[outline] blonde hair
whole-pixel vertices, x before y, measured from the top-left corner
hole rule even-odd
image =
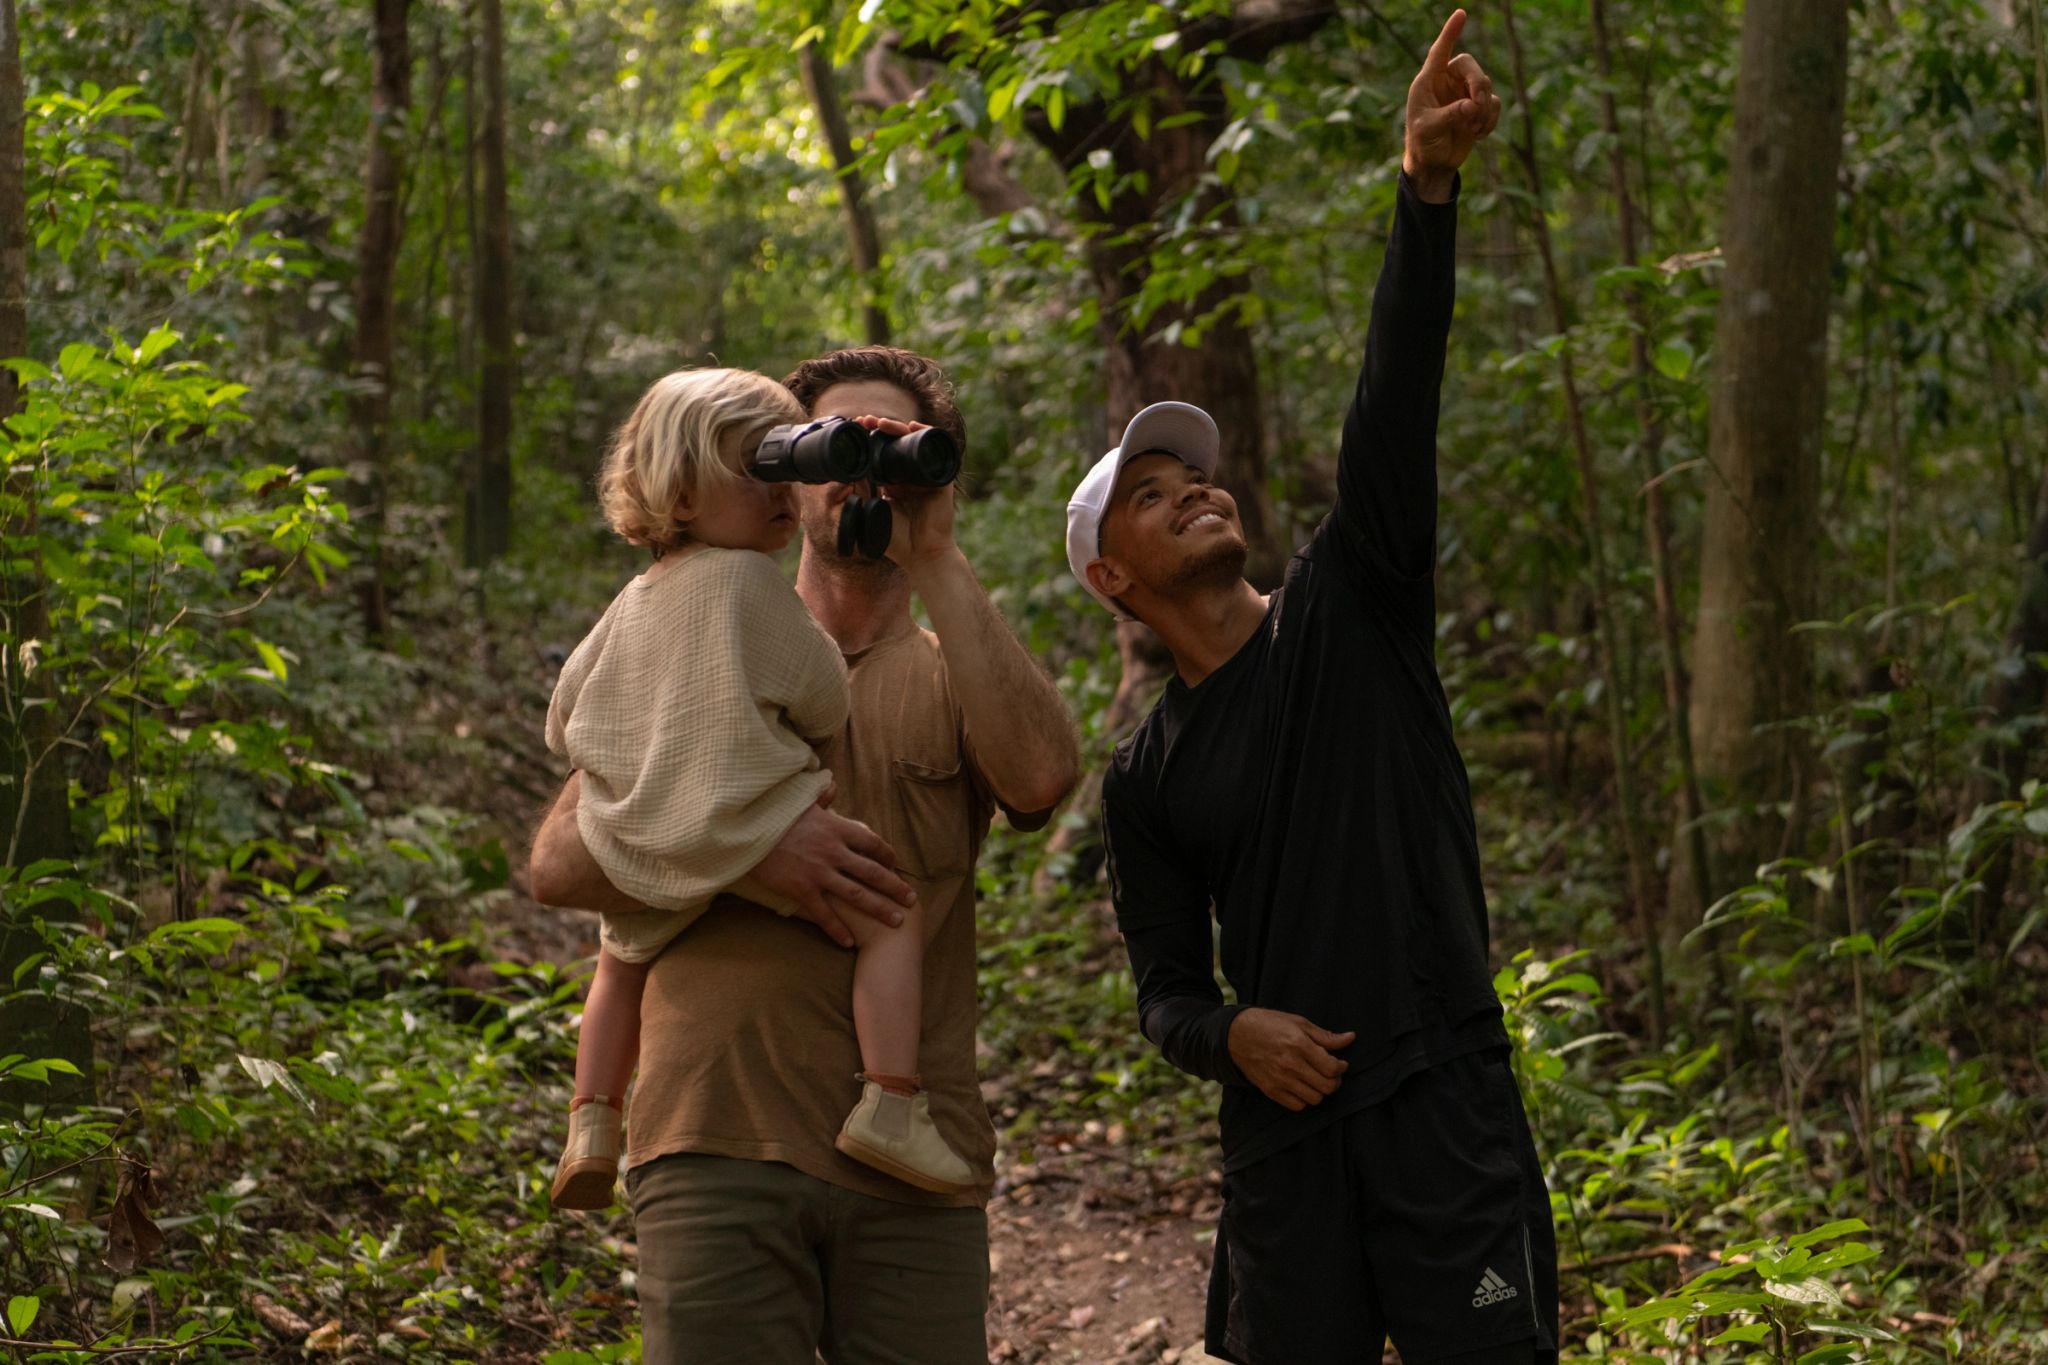
[[[658,555],[688,540],[687,530],[674,517],[675,504],[686,495],[743,476],[739,465],[726,454],[726,439],[737,434],[744,449],[775,425],[804,421],[803,408],[784,386],[753,371],[720,368],[677,371],[660,378],[648,389],[614,437],[599,478],[599,500],[609,526],[629,543],[651,548]]]

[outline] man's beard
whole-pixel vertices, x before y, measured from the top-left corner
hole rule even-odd
[[[1249,548],[1241,538],[1235,536],[1223,539],[1183,561],[1174,571],[1168,586],[1174,591],[1183,591],[1233,583],[1242,578]]]

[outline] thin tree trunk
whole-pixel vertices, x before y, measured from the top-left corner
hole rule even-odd
[[[0,651],[0,723],[4,728],[6,782],[0,785],[0,864],[19,867],[42,858],[70,856],[67,788],[56,748],[57,733],[46,689],[25,663],[32,653],[21,646],[48,638],[47,590],[37,546],[36,488],[32,469],[9,474],[7,491],[20,507],[5,523],[6,541],[29,547],[19,567],[5,578],[1,609],[7,637]],[[0,195],[0,359],[25,356],[27,350],[26,275],[29,235],[26,221],[25,94],[15,0],[0,0]],[[0,369],[0,420],[13,416],[21,402],[13,370]],[[11,988],[11,976],[0,974],[0,994]]]
[[[49,692],[42,680],[25,669],[23,643],[47,639],[49,628],[43,568],[36,550],[35,484],[32,470],[8,478],[8,491],[22,507],[0,527],[9,543],[29,547],[18,566],[0,584],[0,763],[8,780],[0,787],[0,866],[23,867],[43,859],[68,859],[72,854],[66,781]],[[0,1084],[0,1106],[31,1097],[40,1102],[90,1103],[94,1089],[89,1013],[65,1000],[50,1000],[32,989],[16,994],[15,970],[46,947],[40,932],[11,926],[12,913],[0,913],[0,1034],[6,1048],[36,1058],[62,1058],[80,1070],[79,1077],[54,1076],[50,1087]],[[24,85],[15,0],[0,0],[0,359],[25,356],[27,348],[26,283],[27,250]],[[21,402],[13,371],[0,369],[0,420],[13,415]],[[37,909],[44,919],[64,918],[62,902],[52,900]]]
[[[486,564],[505,553],[510,541],[512,480],[510,457],[514,352],[511,299],[512,289],[511,230],[506,186],[504,44],[501,0],[481,0],[482,59],[485,95],[480,145],[484,215],[476,294],[481,351],[479,437],[471,486],[468,550],[471,564]]]
[[[888,344],[891,336],[890,322],[882,296],[881,255],[878,230],[872,207],[867,201],[848,122],[836,83],[836,76],[822,41],[806,43],[799,54],[802,77],[832,158],[852,256],[861,291],[864,330],[869,344]]]
[[[1743,814],[1715,850],[1735,869],[1751,866],[1776,842],[1757,813],[1800,786],[1809,759],[1788,722],[1806,713],[1810,694],[1808,650],[1795,628],[1813,609],[1821,448],[1827,384],[1827,331],[1846,79],[1847,0],[1799,0],[1745,8],[1723,243],[1725,274],[1717,322],[1716,365],[1710,411],[1709,474],[1701,557],[1701,598],[1694,644],[1693,739],[1705,800]]]
[[[483,253],[476,167],[478,152],[478,122],[476,104],[478,76],[477,6],[480,0],[471,0],[464,6],[464,144],[462,188],[470,274],[465,288],[472,293],[476,286],[476,272]],[[457,326],[457,370],[466,375],[476,370],[476,309],[467,305],[460,291],[452,300]]]
[[[1598,473],[1585,419],[1569,343],[1558,351],[1560,374],[1581,488],[1601,662],[1607,728],[1614,759],[1615,788],[1631,896],[1649,977],[1652,1043],[1661,1048],[1667,1029],[1662,953],[1636,795],[1619,658],[1621,643],[1598,494]],[[1554,329],[1561,334],[1568,332],[1569,323],[1546,217],[1530,102],[1520,101],[1524,140],[1518,150],[1526,172],[1530,194],[1529,220],[1538,248]],[[1509,43],[1517,90],[1529,89],[1510,0],[1502,0],[1501,14]]]
[[[403,229],[400,200],[406,150],[406,126],[410,100],[409,0],[374,0],[373,86],[365,174],[365,199],[355,294],[357,324],[351,360],[351,412],[357,443],[354,499],[365,550],[360,591],[364,629],[371,641],[384,641],[390,626],[383,557],[389,478],[389,443],[395,331],[394,282]]]
[[[1653,403],[1654,368],[1649,347],[1650,319],[1640,288],[1631,284],[1625,294],[1632,324],[1631,357],[1639,434],[1638,463],[1646,514],[1645,537],[1651,565],[1665,697],[1679,779],[1680,806],[1672,860],[1673,886],[1667,893],[1667,921],[1694,923],[1712,902],[1711,880],[1690,727],[1688,688],[1682,650],[1682,628],[1671,561],[1671,531],[1659,465],[1664,433]],[[1617,204],[1618,229],[1623,265],[1633,268],[1638,264],[1637,215],[1630,188],[1613,87],[1613,69],[1604,0],[1591,0],[1590,12],[1601,91],[1602,123],[1609,142],[1610,173]]]

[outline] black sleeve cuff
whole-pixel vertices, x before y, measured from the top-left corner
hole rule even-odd
[[[1249,1006],[1241,1004],[1229,1004],[1218,1009],[1215,1014],[1214,1056],[1216,1079],[1222,1084],[1232,1086],[1245,1086],[1250,1084],[1231,1056],[1228,1044],[1230,1029],[1236,1017]]]
[[[1440,203],[1434,203],[1423,199],[1408,173],[1403,169],[1398,174],[1398,195],[1423,213],[1447,213],[1455,210],[1461,197],[1462,179],[1461,172],[1454,172],[1450,199]]]

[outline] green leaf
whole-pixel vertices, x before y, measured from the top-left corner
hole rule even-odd
[[[1836,1290],[1824,1281],[1813,1276],[1794,1282],[1767,1281],[1763,1287],[1768,1293],[1790,1301],[1812,1305],[1824,1305],[1831,1308],[1840,1308],[1843,1302]]]
[[[1020,79],[1013,78],[997,86],[990,94],[988,104],[988,114],[991,122],[999,122],[1008,114],[1020,84]]]
[[[9,1300],[7,1311],[8,1320],[16,1338],[25,1336],[37,1317],[40,1309],[40,1299],[33,1296],[16,1296]]]
[[[1837,1343],[1817,1348],[1797,1357],[1797,1365],[1850,1365],[1859,1358],[1859,1350],[1855,1346]]]
[[[1858,1218],[1848,1218],[1829,1222],[1819,1227],[1793,1237],[1787,1243],[1789,1249],[1805,1248],[1818,1242],[1842,1236],[1870,1231],[1868,1224]]]
[[[1658,343],[1655,349],[1653,362],[1660,373],[1673,380],[1684,380],[1689,374],[1695,358],[1694,350],[1688,342],[1681,338]]]
[[[1804,1322],[1805,1329],[1872,1341],[1893,1342],[1899,1340],[1896,1336],[1882,1329],[1865,1324],[1839,1320],[1819,1318],[1809,1318]]]
[[[1852,1242],[1841,1245],[1813,1258],[1806,1268],[1812,1272],[1830,1271],[1865,1262],[1875,1258],[1879,1254],[1876,1248],[1864,1243]]]
[[[268,670],[281,682],[288,682],[288,668],[280,651],[273,645],[260,639],[253,639],[252,643]]]
[[[136,364],[147,365],[181,339],[181,334],[164,324],[154,329],[146,335],[136,353]]]
[[[1708,1344],[1719,1344],[1740,1343],[1753,1344],[1762,1342],[1772,1335],[1773,1325],[1768,1321],[1742,1324],[1730,1327],[1711,1339]]]
[[[94,360],[98,359],[100,352],[94,347],[84,342],[73,342],[63,347],[59,356],[58,367],[67,379],[78,380],[84,375]]]

